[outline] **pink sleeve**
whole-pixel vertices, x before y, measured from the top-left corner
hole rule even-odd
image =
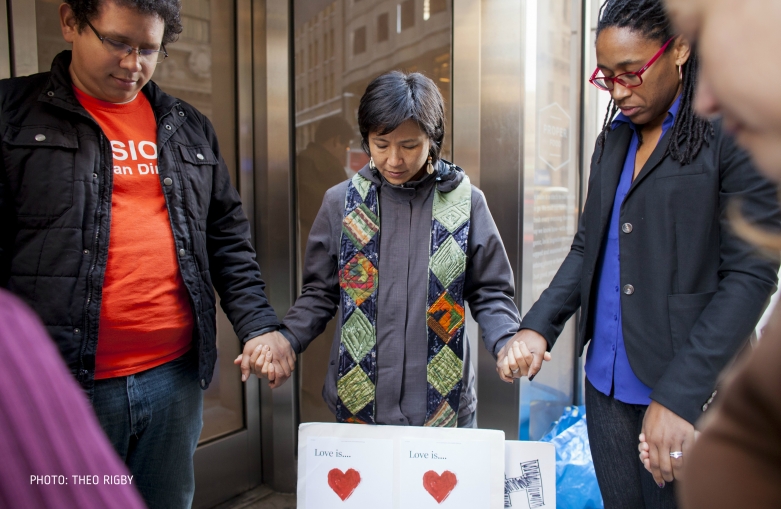
[[[145,507],[133,485],[134,481],[103,433],[84,394],[65,366],[55,346],[36,317],[29,309],[7,293],[0,292],[0,413],[0,507],[116,508],[131,509]],[[85,484],[95,480],[97,484]],[[123,480],[132,484],[121,484]],[[82,484],[76,476],[81,476]]]

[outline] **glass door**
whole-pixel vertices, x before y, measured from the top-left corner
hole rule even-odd
[[[523,174],[524,184],[521,311],[524,315],[548,286],[568,253],[578,223],[580,198],[580,103],[582,83],[581,64],[582,4],[580,0],[527,0],[525,18],[526,77],[524,90],[525,124]],[[564,407],[571,405],[576,398],[575,339],[577,321],[574,317],[567,323],[557,342],[552,361],[547,363],[532,383],[525,378],[521,381],[520,408],[520,438],[537,440],[560,415]]]

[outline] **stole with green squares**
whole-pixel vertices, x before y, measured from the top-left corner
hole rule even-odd
[[[375,423],[375,397],[377,378],[377,300],[380,229],[378,192],[374,184],[357,173],[349,183],[345,201],[340,248],[339,278],[341,290],[342,324],[337,375],[337,421],[342,422]],[[471,184],[465,175],[463,180],[455,190],[445,194],[436,189],[433,203],[427,293],[426,328],[428,345],[427,356],[427,399],[426,426],[456,426],[462,382],[464,347],[464,289],[467,243],[470,223],[471,201]]]
[[[339,363],[337,371],[337,422],[375,423],[375,390],[377,373],[376,318],[380,234],[379,227],[379,205],[377,189],[370,181],[356,174],[348,184],[345,203],[340,244],[339,277],[342,317],[341,340],[339,350]]]
[[[427,305],[427,329],[428,347],[427,370],[427,414],[424,426],[456,427],[462,386],[465,323],[464,290],[468,239],[471,211],[471,183],[466,175],[457,188],[448,193],[435,192],[433,203]]]

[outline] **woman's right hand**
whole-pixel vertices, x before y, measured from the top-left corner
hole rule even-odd
[[[245,344],[243,352],[234,360],[234,364],[241,368],[242,381],[248,380],[251,373],[255,374],[260,378],[267,378],[272,389],[281,386],[290,376],[295,367],[296,355],[290,344],[280,332],[274,331],[253,338]]]
[[[547,350],[548,344],[544,337],[535,331],[528,329],[523,329],[516,334],[500,351],[497,357],[496,371],[504,382],[512,383],[513,379],[528,376],[530,380],[540,371],[543,361],[550,361],[551,355]]]

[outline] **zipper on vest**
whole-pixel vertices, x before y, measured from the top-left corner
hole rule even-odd
[[[87,373],[84,368],[83,359],[85,352],[90,329],[89,310],[89,306],[91,302],[93,290],[92,275],[97,264],[98,248],[98,244],[100,232],[100,213],[102,202],[103,188],[106,184],[100,182],[98,192],[98,203],[95,212],[96,219],[95,226],[95,234],[92,247],[90,264],[87,276],[87,297],[84,310],[84,324],[83,329],[84,339],[81,344],[79,361],[80,365],[79,379],[85,382]],[[99,134],[100,158],[100,170],[103,170],[104,155],[104,136],[101,130]]]

